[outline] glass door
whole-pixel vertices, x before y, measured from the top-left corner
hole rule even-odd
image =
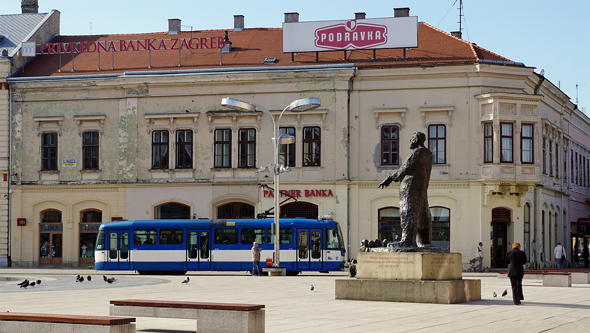
[[[302,270],[321,270],[323,265],[322,244],[322,229],[298,229],[297,246],[297,269]]]
[[[107,265],[108,269],[130,269],[129,250],[129,230],[109,230],[107,238],[107,243],[108,252]]]
[[[188,239],[187,244],[188,244],[187,253],[187,270],[211,270],[210,255],[210,230],[189,230],[187,234]]]
[[[62,266],[63,262],[63,235],[61,231],[62,224],[56,225],[41,224],[40,239],[39,266]]]
[[[491,258],[491,268],[500,268],[504,269],[507,268],[507,264],[505,260],[507,252],[507,246],[506,231],[507,223],[491,223],[491,241],[492,245]]]

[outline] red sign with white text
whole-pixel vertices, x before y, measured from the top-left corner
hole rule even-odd
[[[356,20],[351,20],[343,23],[317,29],[315,32],[315,45],[320,48],[333,49],[365,49],[374,47],[387,43],[387,26],[383,25],[371,24],[360,22]]]

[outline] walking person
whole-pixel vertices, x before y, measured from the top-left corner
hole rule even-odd
[[[509,265],[508,272],[508,276],[510,279],[512,289],[513,301],[515,305],[521,305],[521,300],[525,300],[524,299],[522,288],[522,282],[524,274],[524,270],[523,266],[526,264],[527,260],[526,254],[520,250],[520,243],[514,242],[512,245],[512,250],[507,253],[506,257],[506,261]]]
[[[566,260],[566,254],[565,250],[561,244],[561,242],[558,242],[554,250],[554,254],[557,264],[557,268],[560,269],[564,268],[564,264]]]
[[[257,246],[260,245],[256,242],[253,243],[252,252],[252,257],[253,263],[252,276],[259,276],[261,275],[260,268],[260,252],[263,250]]]
[[[477,245],[476,258],[478,262],[477,267],[477,268],[481,273],[483,270],[483,243],[481,242],[480,241],[478,247]],[[474,268],[475,270],[475,267]]]

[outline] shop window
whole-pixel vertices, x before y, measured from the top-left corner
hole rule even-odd
[[[134,231],[134,244],[138,245],[139,244],[148,245],[157,243],[157,230],[155,229],[137,229],[135,230]]]
[[[238,132],[238,168],[254,168],[256,161],[256,133],[255,129],[240,129]]]
[[[152,132],[152,169],[168,169],[169,167],[168,157],[169,153],[169,132],[166,130],[157,130]]]
[[[280,228],[280,244],[292,244],[293,242],[293,230],[289,228]],[[268,228],[268,239],[269,239],[268,243],[270,244],[274,244],[274,235],[271,228]]]
[[[533,164],[533,155],[534,157],[533,150],[533,124],[522,124],[521,135],[521,162],[524,164]]]
[[[238,244],[238,229],[236,228],[219,228],[215,229],[215,244]]]
[[[266,237],[265,230],[262,228],[242,228],[241,231],[241,244],[252,244],[256,242],[260,244],[264,244],[265,242]]]
[[[321,166],[321,131],[320,127],[303,127],[303,166]]]
[[[430,210],[432,218],[432,243],[435,247],[440,248],[446,251],[450,251],[450,209],[443,207],[431,207]]]
[[[57,133],[44,133],[42,135],[41,158],[42,156],[42,171],[52,171],[57,170],[57,151],[58,147],[57,138]]]
[[[395,207],[386,207],[378,210],[378,238],[381,240],[386,240],[389,242],[398,242],[401,240],[402,232],[400,223],[400,219],[399,208]]]
[[[80,249],[79,258],[79,264],[85,265],[94,263],[94,253],[97,237],[98,230],[102,220],[102,211],[90,209],[80,213],[81,220],[79,227],[80,236],[79,237],[79,251]]]
[[[193,162],[192,163],[193,144],[192,146],[193,130],[180,130],[176,132],[176,169],[188,169],[192,168]]]
[[[231,168],[231,129],[219,129],[214,131],[214,168]]]
[[[279,145],[279,164],[281,165],[293,167],[295,166],[295,143],[291,143],[293,144]],[[295,137],[295,127],[286,127],[284,128],[280,128],[279,135],[286,134]]]
[[[433,164],[446,164],[446,129],[445,125],[430,125],[428,129],[429,137],[429,148],[433,155]]]
[[[234,203],[229,203],[222,206],[218,207],[217,212],[217,218],[222,219],[226,219],[230,218],[237,219],[250,218],[254,218],[254,214],[255,210],[254,206],[244,203],[236,202],[232,202]]]
[[[319,214],[318,213],[318,206],[314,204],[306,202],[295,202],[287,204],[280,207],[280,218],[298,218],[317,219]]]
[[[160,232],[160,241],[159,243],[163,245],[176,245],[183,244],[183,230],[181,229],[161,229]]]
[[[190,213],[191,209],[189,206],[182,204],[171,202],[173,203],[168,203],[155,207],[155,219],[190,219],[191,217]]]
[[[83,132],[83,144],[82,148],[83,152],[83,169],[88,170],[99,170],[99,136],[98,132]]]
[[[381,131],[381,165],[399,165],[399,127],[395,125],[388,125],[386,126],[382,126]]]
[[[492,163],[493,161],[493,124],[490,122],[486,123],[484,123],[484,163]]]
[[[513,163],[513,123],[501,123],[501,162],[508,163]]]

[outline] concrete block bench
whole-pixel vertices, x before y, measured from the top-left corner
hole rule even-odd
[[[237,332],[252,333],[265,332],[265,305],[253,304],[218,303],[200,302],[172,301],[150,300],[138,300],[129,299],[125,300],[111,300],[109,312],[112,315],[118,315],[144,317],[173,318],[182,319],[194,319],[197,321],[196,326],[196,332]]]
[[[50,332],[89,333],[136,333],[135,318],[123,317],[101,316],[70,315],[56,314],[20,313],[5,312],[7,313],[0,313],[0,332],[12,332],[27,333]]]
[[[525,270],[524,273],[523,279],[542,279],[543,277],[543,271],[537,270]],[[507,272],[508,271],[501,271],[496,275],[501,279],[508,279]]]
[[[567,272],[544,272],[543,275],[543,286],[560,287],[571,287],[572,281],[571,273]]]

